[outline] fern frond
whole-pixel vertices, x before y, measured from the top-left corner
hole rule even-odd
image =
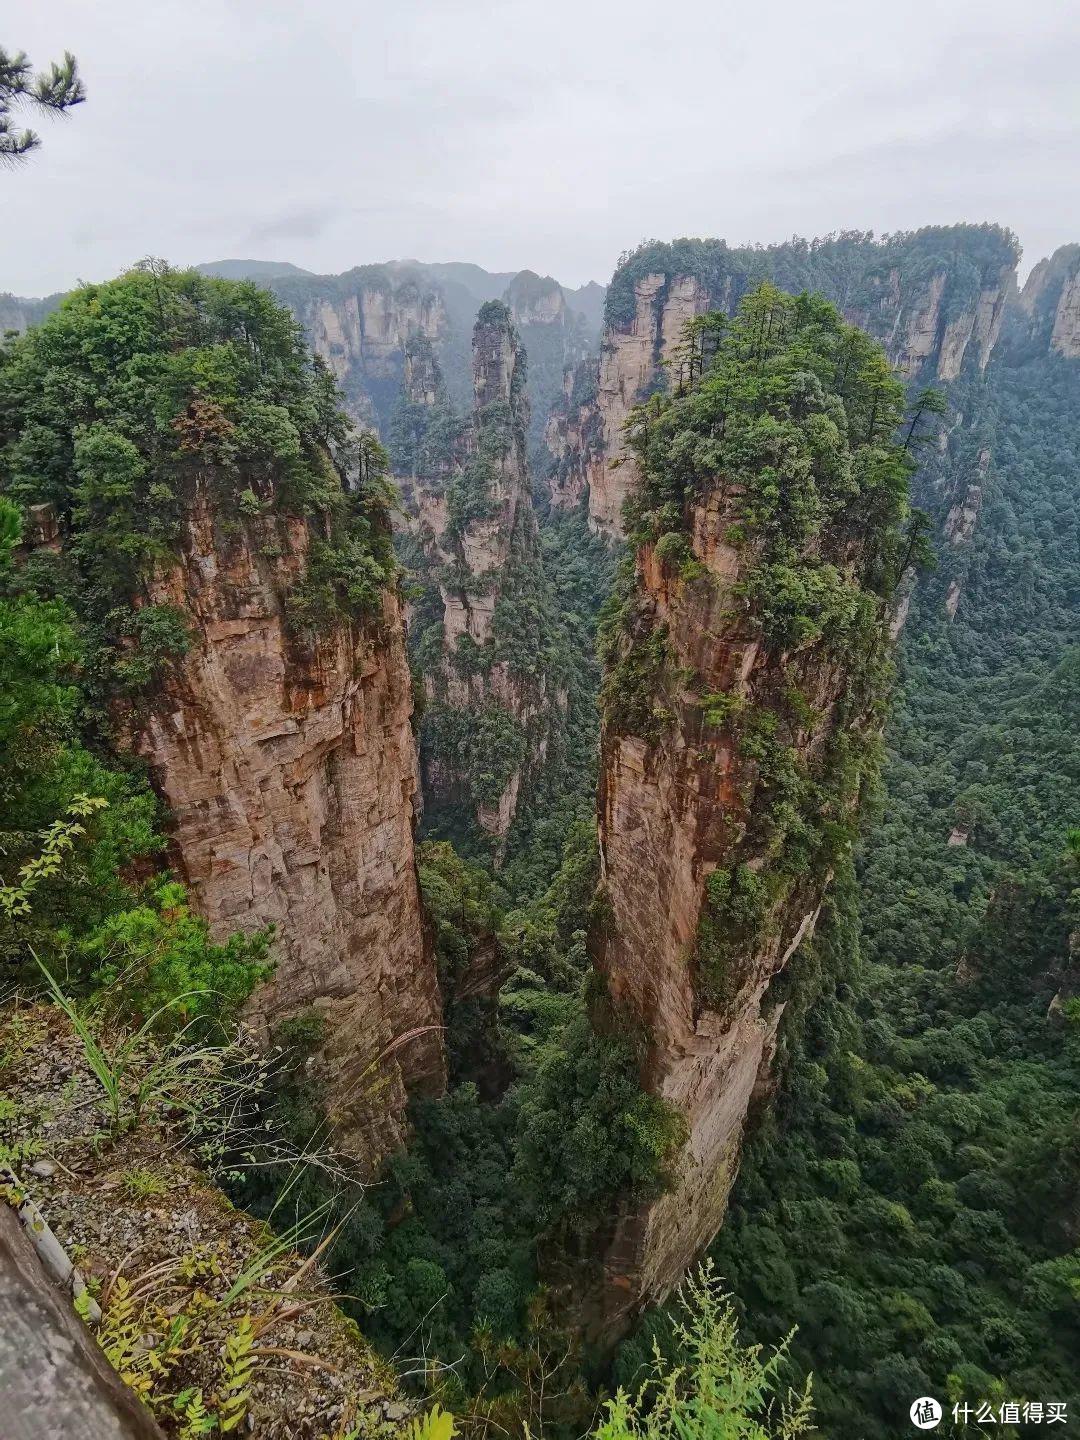
[[[227,1337],[223,1349],[222,1396],[218,1411],[218,1423],[223,1434],[233,1431],[244,1421],[250,1399],[250,1384],[255,1362],[252,1350],[255,1339],[250,1316],[245,1315],[240,1320],[235,1331]]]

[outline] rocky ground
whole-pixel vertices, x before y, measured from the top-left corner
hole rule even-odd
[[[155,1082],[153,1046],[130,1055],[114,1107],[81,1038],[60,1006],[9,1006],[0,1015],[0,1162],[8,1167],[9,1183],[0,1192],[15,1204],[28,1196],[86,1281],[86,1297],[76,1305],[92,1325],[97,1306],[102,1316],[94,1327],[99,1343],[123,1378],[142,1396],[167,1434],[184,1437],[219,1432],[253,1435],[268,1440],[391,1440],[411,1413],[396,1392],[395,1376],[336,1305],[328,1282],[313,1262],[276,1236],[266,1224],[236,1210],[196,1162],[182,1087],[210,1083],[197,1067]],[[105,1060],[115,1063],[120,1053],[105,1039]]]

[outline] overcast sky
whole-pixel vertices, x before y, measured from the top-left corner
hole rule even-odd
[[[38,0],[8,12],[0,42],[42,64],[70,48],[80,60],[90,98],[67,119],[37,124],[44,143],[23,167],[0,173],[0,289],[33,296],[112,275],[147,253],[181,264],[228,257],[286,260],[322,273],[396,257],[473,261],[493,270],[532,268],[571,284],[609,277],[619,252],[650,236],[719,235],[737,244],[856,227],[880,232],[938,222],[996,220],[1019,232],[1027,266],[1059,244],[1080,239],[1080,4],[1070,0],[917,0],[888,5],[869,0],[526,0]]]

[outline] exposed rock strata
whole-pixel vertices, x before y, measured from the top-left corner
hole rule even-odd
[[[473,335],[474,412],[469,424],[459,427],[447,450],[426,457],[407,482],[406,494],[413,535],[420,548],[429,590],[426,638],[420,637],[428,699],[423,750],[425,796],[436,804],[465,805],[484,832],[502,841],[518,808],[525,776],[545,759],[554,709],[566,704],[544,662],[526,667],[514,643],[514,628],[525,622],[519,598],[531,590],[543,602],[544,582],[526,453],[529,415],[525,356],[506,305],[491,301],[481,309]],[[417,368],[407,398],[414,405],[441,393],[438,379]],[[518,748],[516,761],[475,752],[474,735],[487,726],[496,750],[503,741]]]
[[[984,484],[990,462],[990,449],[983,445],[978,451],[974,475],[968,479],[961,494],[948,511],[944,525],[944,537],[953,547],[967,545],[973,537],[983,500]]]
[[[353,417],[387,437],[405,376],[405,353],[410,343],[419,340],[431,343],[452,401],[461,405],[467,402],[470,382],[469,338],[478,298],[431,266],[401,262],[388,265],[360,266],[339,276],[281,276],[269,282],[276,295],[292,308],[314,350],[324,357],[342,388]],[[595,335],[587,321],[568,306],[563,288],[553,279],[524,270],[511,278],[502,295],[530,354],[529,390],[535,421],[533,444],[537,443],[565,367],[574,364],[587,353]]]
[[[1052,348],[1066,358],[1074,359],[1080,357],[1080,268],[1064,283],[1056,312],[1051,341]]]
[[[625,326],[608,326],[603,337],[597,384],[597,406],[600,418],[601,450],[586,468],[590,490],[590,524],[598,531],[614,535],[622,534],[622,507],[638,480],[636,465],[625,444],[622,431],[631,409],[659,379],[661,363],[669,360],[688,320],[709,308],[709,298],[704,285],[693,277],[652,273],[639,278],[634,285],[634,316]]]
[[[570,313],[561,286],[551,277],[540,277],[531,271],[525,270],[518,273],[509,284],[503,298],[519,331],[526,326],[537,324],[564,327],[572,323]]]
[[[444,300],[438,288],[413,275],[392,273],[382,266],[359,267],[340,276],[275,279],[271,288],[293,311],[313,349],[322,356],[338,382],[354,419],[384,432],[389,419],[391,406],[402,385],[406,342],[417,335],[433,342],[445,341],[451,326]]]
[[[594,333],[584,318],[571,310],[562,289],[554,279],[523,271],[513,278],[503,297],[528,358],[526,385],[529,399],[530,415],[527,432],[530,467],[546,467],[545,428],[552,413],[561,404],[565,372],[571,372],[595,347]]]
[[[603,893],[610,907],[609,920],[593,938],[594,956],[618,1015],[647,1040],[643,1076],[647,1088],[669,1102],[686,1121],[688,1134],[675,1187],[650,1206],[622,1214],[604,1262],[605,1283],[588,1323],[600,1334],[619,1330],[625,1310],[666,1297],[689,1263],[719,1230],[737,1171],[745,1121],[753,1095],[765,1085],[780,1013],[767,999],[769,983],[813,929],[820,905],[819,888],[798,886],[776,909],[765,940],[743,958],[738,989],[720,1009],[703,1000],[690,962],[712,871],[729,862],[746,829],[756,781],[755,765],[741,757],[730,733],[709,731],[692,694],[663,695],[675,708],[674,722],[654,747],[637,737],[605,733],[602,748],[599,817]],[[707,567],[710,579],[690,586],[669,573],[649,548],[638,554],[638,577],[660,623],[667,624],[671,671],[693,667],[703,691],[732,692],[752,704],[775,680],[757,639],[730,620],[731,599],[742,574],[740,557],[719,538],[732,516],[715,503],[695,516],[692,553]],[[844,693],[847,675],[836,665],[800,674],[801,687],[819,719],[795,737],[795,750],[803,759],[820,752],[829,735],[835,706]]]
[[[309,529],[301,519],[251,520],[227,533],[212,503],[213,472],[200,470],[193,478],[179,561],[152,582],[148,599],[181,607],[196,630],[194,646],[169,672],[131,736],[169,807],[174,861],[216,938],[275,925],[277,969],[251,1000],[252,1014],[265,1028],[310,1007],[325,1019],[323,1059],[333,1083],[326,1096],[345,1142],[372,1165],[403,1141],[408,1091],[437,1092],[444,1082],[438,985],[423,929],[413,850],[413,810],[418,768],[410,723],[412,696],[397,598],[388,590],[379,619],[361,627],[342,622],[329,624],[311,649],[290,638],[282,596],[305,568]]]
[[[858,382],[804,402],[801,344],[785,330],[783,302],[765,295],[752,301],[712,377],[652,418],[647,446],[650,467],[637,529],[633,581],[625,580],[607,632],[599,799],[600,887],[589,936],[590,956],[603,981],[593,1012],[596,1025],[633,1038],[643,1087],[683,1121],[685,1135],[668,1189],[657,1196],[625,1198],[610,1229],[592,1243],[591,1280],[577,1286],[579,1319],[598,1341],[616,1337],[635,1308],[662,1301],[721,1227],[751,1107],[768,1093],[782,1005],[776,979],[814,928],[833,867],[844,853],[881,713],[884,653],[893,589],[880,568],[885,554],[903,564],[897,512],[868,509],[873,491],[828,502],[830,478],[848,463],[855,475],[868,451]],[[781,463],[758,426],[756,366],[775,324],[790,350],[775,372],[791,405],[770,404],[792,450]],[[838,586],[846,613],[861,617],[839,631],[808,623],[812,600],[796,625],[776,623],[775,595],[782,586],[809,597],[818,585]],[[828,519],[802,526],[792,519],[782,547],[756,507],[779,485],[794,517],[805,497],[820,497]],[[817,415],[844,410],[847,436],[827,461],[812,447]],[[836,318],[833,345],[820,356],[844,354],[845,329]],[[886,431],[899,419],[900,395],[893,394]]]
[[[544,438],[548,456],[547,488],[552,510],[577,510],[588,497],[592,468],[603,461],[604,445],[600,413],[596,403],[595,362],[586,360],[564,374],[563,394],[552,407],[545,429]]]
[[[1080,357],[1080,244],[1062,246],[1050,257],[1042,260],[1034,266],[1018,299],[1016,311],[1026,322],[1025,328],[1045,343],[1049,349],[1069,359]]]
[[[865,329],[882,343],[891,361],[906,379],[954,381],[969,367],[984,371],[1000,333],[1006,304],[1015,287],[1015,252],[1003,235],[989,248],[978,226],[970,242],[963,226],[934,239],[941,255],[928,261],[923,233],[876,242],[865,236],[848,245],[855,253],[843,263],[829,264],[830,250],[843,242],[800,242],[758,250],[730,250],[719,241],[680,242],[674,247],[655,246],[658,268],[644,273],[628,270],[622,283],[617,271],[611,294],[625,293],[621,314],[609,301],[609,319],[603,333],[595,408],[602,445],[569,460],[556,431],[554,448],[562,470],[581,475],[589,489],[590,523],[595,530],[616,537],[622,534],[622,506],[640,478],[623,441],[622,430],[631,407],[659,385],[688,319],[709,309],[732,313],[749,286],[766,274],[787,289],[815,288],[837,304],[848,321]],[[1065,354],[1074,342],[1080,354],[1080,279],[1062,286],[1054,345]],[[678,268],[685,246],[695,247],[702,274],[685,273]]]

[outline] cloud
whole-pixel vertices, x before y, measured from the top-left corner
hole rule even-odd
[[[22,15],[16,41],[38,65],[71,48],[84,69],[90,98],[65,123],[48,127],[41,150],[23,168],[0,175],[0,288],[32,295],[67,287],[77,275],[104,279],[147,252],[187,264],[245,251],[324,273],[405,255],[471,260],[499,272],[530,268],[574,284],[608,277],[620,252],[648,235],[719,234],[736,243],[856,227],[880,231],[969,218],[991,218],[1016,228],[1030,254],[1079,237],[1071,156],[1080,148],[1080,7],[1028,0],[1018,22],[1014,0],[911,0],[903,7],[867,6],[864,0],[683,1],[675,8],[648,0],[499,0],[307,0],[302,12],[279,0],[46,0]]]
[[[335,205],[310,205],[287,208],[254,224],[248,231],[242,243],[246,246],[257,248],[280,241],[297,240],[316,240],[343,212],[342,207]]]

